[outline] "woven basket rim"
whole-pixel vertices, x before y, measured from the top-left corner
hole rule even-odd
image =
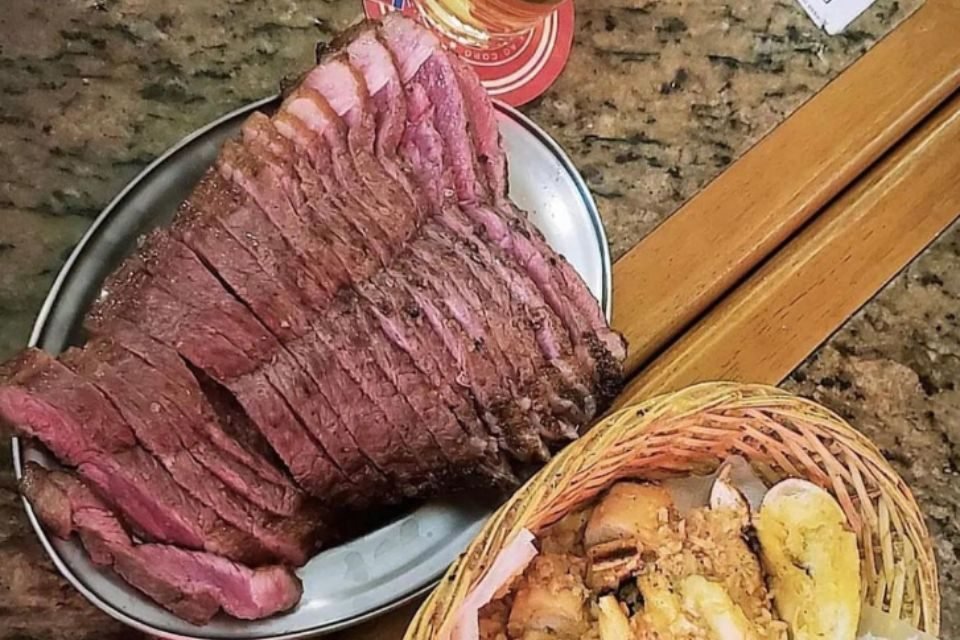
[[[791,438],[813,443],[812,455],[832,455],[821,444],[821,437],[854,461],[848,469],[834,468],[832,473],[819,469],[818,477],[810,478],[837,496],[836,487],[876,485],[880,506],[858,502],[864,513],[855,512],[867,540],[873,540],[874,527],[882,548],[883,574],[874,578],[893,584],[891,598],[904,598],[904,589],[915,591],[912,606],[919,610],[917,625],[935,636],[939,632],[940,609],[939,586],[932,541],[918,505],[910,489],[885,458],[876,445],[837,414],[814,401],[769,385],[720,381],[702,383],[651,398],[604,416],[587,434],[561,451],[498,508],[423,604],[405,634],[407,640],[424,640],[449,632],[450,612],[456,610],[466,593],[484,573],[493,556],[522,529],[530,527],[535,534],[558,512],[538,508],[544,505],[574,504],[563,492],[594,492],[582,502],[590,501],[604,486],[630,474],[619,475],[629,466],[614,467],[624,454],[623,443],[651,437],[662,424],[711,416],[719,409],[752,411],[751,416],[779,415],[790,421],[816,420],[815,433],[791,434]],[[919,568],[911,575],[888,576],[889,571],[907,564],[908,572],[914,559]],[[898,533],[902,549],[898,552],[891,540],[891,530]],[[846,512],[855,506],[852,501],[840,501]],[[860,548],[864,557],[877,552]],[[596,477],[607,478],[602,482],[591,482]],[[539,516],[539,524],[530,520]]]

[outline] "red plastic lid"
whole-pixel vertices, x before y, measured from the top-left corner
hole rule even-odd
[[[573,0],[568,0],[559,6],[551,15],[532,31],[491,49],[481,49],[463,45],[440,35],[445,44],[473,66],[485,87],[492,96],[514,106],[525,104],[542,94],[555,81],[562,71],[569,56],[573,39],[575,14]],[[362,0],[366,17],[376,19],[391,11],[400,10],[409,15],[414,11],[406,0],[393,0],[389,4],[384,0]]]

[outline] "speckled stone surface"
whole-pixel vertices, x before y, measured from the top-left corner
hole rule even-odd
[[[280,77],[296,74],[310,63],[314,44],[359,18],[359,0],[222,0],[207,2],[175,0],[16,0],[0,10],[0,361],[22,346],[48,286],[65,257],[98,211],[150,160],[186,134],[228,111],[274,91]],[[568,150],[596,195],[617,258],[918,6],[920,0],[880,0],[842,36],[831,38],[818,31],[793,2],[601,0],[578,1],[576,42],[568,68],[555,86],[526,110]],[[960,464],[960,393],[952,386],[960,368],[960,338],[957,331],[959,229],[954,229],[860,314],[787,384],[846,413],[878,442],[914,486],[929,515],[945,575],[945,630],[960,627],[956,595],[946,583],[959,576],[958,490],[953,469]],[[21,512],[5,446],[0,454],[0,638],[128,638],[132,635],[91,607],[60,579],[33,539]]]

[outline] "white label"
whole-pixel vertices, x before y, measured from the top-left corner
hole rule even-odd
[[[843,31],[851,22],[868,8],[876,0],[797,0],[813,21],[830,35],[835,35]]]

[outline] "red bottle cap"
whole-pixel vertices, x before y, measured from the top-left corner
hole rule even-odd
[[[560,75],[570,54],[573,37],[575,16],[573,0],[566,0],[538,26],[526,34],[519,36],[493,48],[477,48],[464,45],[438,34],[446,45],[474,67],[483,84],[492,96],[514,106],[520,106],[541,95]],[[406,0],[363,0],[364,11],[368,18],[376,19],[390,11],[399,10],[409,15],[414,15],[414,11]]]

